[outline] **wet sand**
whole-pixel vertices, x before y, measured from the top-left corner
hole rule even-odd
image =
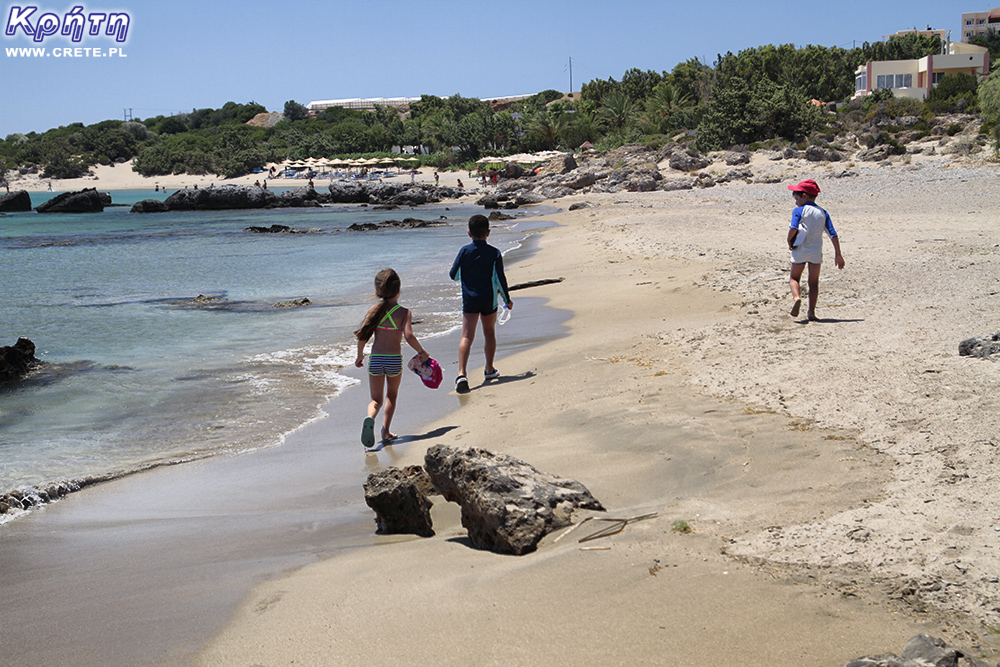
[[[0,590],[4,590],[4,604],[0,605],[0,664],[35,663],[116,666],[189,664],[199,649],[220,629],[254,585],[335,554],[374,544],[373,521],[363,499],[362,483],[370,471],[395,462],[404,448],[420,446],[460,426],[446,417],[459,407],[459,398],[446,383],[437,392],[427,389],[414,377],[405,377],[393,428],[401,437],[395,446],[366,455],[360,445],[360,425],[368,400],[367,383],[352,386],[324,407],[328,416],[289,435],[284,445],[231,458],[216,458],[152,470],[83,490],[4,525],[0,546]],[[540,298],[519,299],[523,328],[505,328],[499,357],[562,337],[567,313],[544,307]],[[448,384],[453,382],[458,340],[456,332],[421,341],[445,367]],[[535,241],[512,252],[511,261],[530,254]],[[345,374],[363,379],[363,369],[344,370]]]

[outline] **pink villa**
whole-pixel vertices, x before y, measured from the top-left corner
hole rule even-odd
[[[985,77],[990,69],[989,54],[986,48],[962,42],[948,42],[946,53],[929,56],[916,60],[870,61],[856,70],[856,91],[853,97],[857,98],[871,93],[874,89],[891,88],[896,97],[907,97],[923,101],[933,86],[938,83],[943,76],[962,72]]]

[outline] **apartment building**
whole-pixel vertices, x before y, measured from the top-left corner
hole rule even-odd
[[[962,14],[962,42],[967,42],[974,37],[985,34],[989,27],[1000,32],[1000,7],[981,12],[971,12]]]

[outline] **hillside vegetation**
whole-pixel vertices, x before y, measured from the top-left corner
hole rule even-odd
[[[663,143],[672,138],[702,151],[759,145],[822,144],[846,133],[866,136],[869,143],[887,144],[905,153],[905,140],[935,129],[940,115],[958,112],[983,116],[983,130],[1000,142],[1000,74],[982,82],[970,75],[945,76],[925,102],[894,98],[887,89],[845,104],[854,92],[854,71],[868,60],[912,59],[941,52],[939,39],[910,35],[852,49],[816,46],[763,46],[718,56],[713,67],[693,58],[665,72],[629,70],[620,79],[588,81],[575,98],[550,90],[504,108],[458,95],[446,98],[425,95],[405,111],[382,106],[372,111],[330,108],[314,116],[293,99],[285,103],[282,120],[267,128],[246,123],[266,110],[261,104],[228,102],[220,108],[126,122],[109,120],[87,126],[76,123],[42,133],[12,134],[0,142],[0,167],[54,178],[73,178],[86,175],[91,166],[134,159],[134,168],[144,175],[217,173],[225,177],[244,175],[271,162],[312,157],[366,157],[387,155],[397,146],[419,146],[423,162],[439,167],[466,166],[483,155],[503,155],[543,149],[575,149],[587,142],[602,150],[630,143]],[[992,62],[1000,62],[1000,38],[993,32],[980,40],[991,50]],[[891,121],[906,118],[898,127]]]

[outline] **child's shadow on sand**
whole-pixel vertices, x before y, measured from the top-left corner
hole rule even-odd
[[[517,375],[502,376],[491,380],[486,380],[476,387],[471,389],[476,389],[493,385],[500,385],[508,383],[515,382],[536,377],[536,374],[532,371],[527,371]]]
[[[814,320],[802,319],[794,322],[799,325],[814,324],[851,323],[864,322],[864,318],[845,319],[829,318],[818,318]]]

